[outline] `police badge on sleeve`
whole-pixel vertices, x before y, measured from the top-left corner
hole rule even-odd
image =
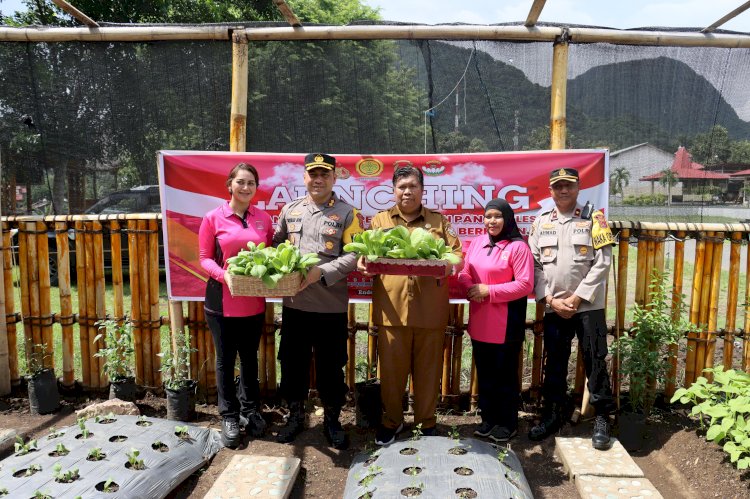
[[[599,249],[608,245],[615,245],[616,243],[613,235],[609,227],[606,219],[602,211],[596,210],[592,215],[592,241],[594,249]]]

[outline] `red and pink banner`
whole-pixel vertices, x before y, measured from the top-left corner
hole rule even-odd
[[[341,198],[361,211],[366,228],[377,211],[390,208],[394,204],[391,179],[395,168],[410,164],[422,170],[425,181],[424,205],[446,214],[465,246],[476,236],[484,234],[483,206],[497,196],[506,199],[514,209],[520,230],[526,235],[538,212],[554,205],[549,192],[549,174],[553,169],[574,168],[579,171],[581,184],[579,203],[590,201],[595,207],[606,211],[609,191],[607,150],[567,150],[436,155],[334,155],[337,159],[337,178],[334,190]],[[170,300],[203,301],[207,276],[200,266],[198,256],[198,231],[203,215],[228,199],[226,181],[228,172],[239,162],[251,162],[259,171],[260,183],[254,202],[257,207],[267,211],[275,223],[282,206],[306,193],[303,182],[304,154],[199,152],[193,151],[160,151],[158,158],[168,290]],[[350,298],[354,301],[369,301],[371,281],[355,272],[349,276]]]

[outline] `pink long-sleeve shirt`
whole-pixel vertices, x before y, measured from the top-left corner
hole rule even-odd
[[[202,268],[207,271],[211,278],[221,283],[222,297],[222,310],[207,310],[210,312],[220,313],[226,317],[244,317],[259,314],[265,310],[265,299],[261,297],[233,297],[224,281],[224,274],[227,267],[227,259],[234,256],[242,249],[246,249],[247,242],[252,241],[258,244],[263,242],[270,246],[274,232],[274,228],[270,216],[264,211],[252,206],[248,208],[245,219],[248,227],[243,227],[241,218],[234,214],[227,201],[224,204],[206,214],[203,219],[199,231],[199,257]]]
[[[473,239],[465,256],[464,265],[457,278],[464,293],[474,284],[487,284],[489,288],[489,297],[482,302],[470,301],[470,313],[468,331],[471,338],[478,341],[501,344],[505,342],[508,323],[508,303],[529,295],[533,289],[534,281],[534,262],[529,246],[523,241],[499,241],[488,255],[492,243],[487,236],[480,236]]]

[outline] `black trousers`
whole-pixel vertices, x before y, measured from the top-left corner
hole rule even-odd
[[[259,408],[259,398],[258,363],[257,352],[264,325],[264,313],[246,317],[227,317],[206,313],[206,320],[212,333],[216,355],[216,372],[219,415],[225,418],[238,419],[240,414],[245,414]],[[235,361],[238,354],[240,358],[240,386],[235,388],[234,377]]]
[[[281,366],[281,381],[280,390],[282,395],[289,403],[305,401],[308,395],[310,384],[310,365],[312,356],[315,355],[316,379],[316,387],[324,406],[339,408],[343,406],[348,388],[345,382],[343,369],[348,359],[347,350],[348,328],[346,313],[319,313],[302,311],[283,306],[281,336],[278,358]]]
[[[598,414],[607,414],[613,410],[613,400],[606,362],[606,357],[608,352],[606,319],[604,310],[595,310],[575,314],[571,319],[565,319],[554,313],[547,313],[544,318],[544,346],[546,354],[546,361],[544,370],[543,395],[546,402],[563,404],[566,398],[568,366],[573,335],[577,336],[579,348],[582,350],[588,389],[590,394],[590,402]]]
[[[517,429],[520,389],[518,370],[519,354],[522,342],[514,341],[501,344],[490,343],[472,340],[473,351],[477,372],[479,395],[479,405],[482,421],[508,428],[512,431]]]

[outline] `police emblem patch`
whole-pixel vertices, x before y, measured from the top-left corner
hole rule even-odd
[[[334,221],[336,221],[340,220],[340,216],[336,214],[330,214],[328,218]]]
[[[337,232],[338,231],[334,228],[327,228],[324,233],[327,235],[335,235]]]
[[[431,228],[431,224],[430,223],[426,223],[424,227],[426,229],[427,229]]]
[[[586,255],[588,252],[588,248],[586,246],[582,246],[579,251],[580,254],[582,255]]]
[[[453,237],[457,237],[456,234],[456,233],[452,226],[449,225],[446,230],[446,231],[449,235]]]
[[[551,249],[549,248],[545,248],[543,253],[545,257],[546,256],[549,256],[551,253]]]
[[[326,249],[330,250],[333,249],[334,245],[335,244],[331,241],[327,241],[325,244]]]
[[[559,170],[558,174],[559,176],[563,176],[567,175],[567,173],[565,169],[563,168]]]

